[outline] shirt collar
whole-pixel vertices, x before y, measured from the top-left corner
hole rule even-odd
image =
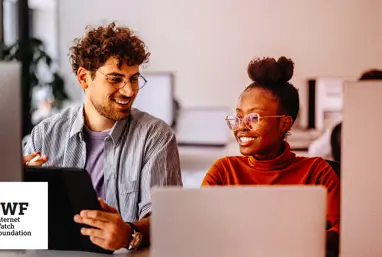
[[[131,115],[129,115],[129,117],[125,119],[121,120],[119,120],[115,123],[113,127],[109,133],[112,139],[114,144],[116,145],[119,140],[120,140],[127,125],[131,118]]]
[[[73,124],[71,128],[70,135],[69,133],[70,138],[79,133],[82,132],[84,124],[83,106],[82,104],[78,111]]]
[[[117,121],[109,132],[114,144],[116,144],[121,138],[126,126],[130,120],[131,114],[128,118],[121,120]],[[78,111],[75,119],[70,132],[70,138],[82,132],[85,123],[84,122],[84,108],[82,104]]]

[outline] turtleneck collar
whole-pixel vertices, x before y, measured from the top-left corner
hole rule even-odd
[[[285,140],[284,142],[284,150],[280,155],[273,159],[269,160],[258,160],[253,157],[254,156],[249,156],[248,159],[249,165],[258,171],[278,171],[283,169],[288,166],[294,161],[296,156],[295,153],[291,152],[290,147],[290,146]]]

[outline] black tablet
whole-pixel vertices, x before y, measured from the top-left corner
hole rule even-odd
[[[48,248],[54,250],[70,250],[85,251],[101,253],[114,253],[111,251],[105,250],[92,243],[88,236],[83,236],[80,232],[82,225],[74,222],[73,218],[75,214],[79,214],[81,210],[102,210],[99,203],[89,175],[85,169],[71,168],[41,167],[33,167],[25,166],[24,179],[27,182],[48,182]]]

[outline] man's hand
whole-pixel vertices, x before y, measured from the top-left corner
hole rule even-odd
[[[98,200],[100,203],[102,209],[108,212],[117,213],[118,213],[118,210],[114,207],[110,206],[105,203],[101,197],[99,197]]]
[[[48,156],[46,155],[41,155],[41,153],[40,152],[36,152],[29,155],[23,157],[24,161],[24,165],[31,166],[41,166],[48,161]],[[39,156],[39,159],[33,162],[31,162],[36,156]]]
[[[81,211],[80,215],[75,215],[74,221],[81,224],[85,224],[90,226],[94,228],[82,228],[81,231],[82,234],[90,237],[90,240],[95,244],[107,250],[111,250],[115,251],[124,247],[127,247],[130,240],[131,231],[131,227],[123,221],[123,219],[115,208],[110,206],[103,202],[103,200],[99,198],[100,203],[104,211],[89,210],[85,210]]]

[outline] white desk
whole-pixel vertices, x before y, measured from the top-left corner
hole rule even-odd
[[[63,251],[43,250],[38,250],[16,251],[8,251],[0,250],[0,257],[149,257],[150,253],[148,249],[146,250],[142,250],[131,253],[122,252],[114,254],[115,255],[100,254],[84,252],[74,251]],[[337,255],[333,254],[327,254],[326,257],[338,257]]]
[[[117,252],[113,255],[103,254],[92,253],[88,252],[74,251],[63,251],[43,250],[16,250],[10,251],[4,250],[0,250],[0,257],[114,257],[112,256],[119,257],[149,257],[149,249],[145,249],[134,252],[121,251]]]

